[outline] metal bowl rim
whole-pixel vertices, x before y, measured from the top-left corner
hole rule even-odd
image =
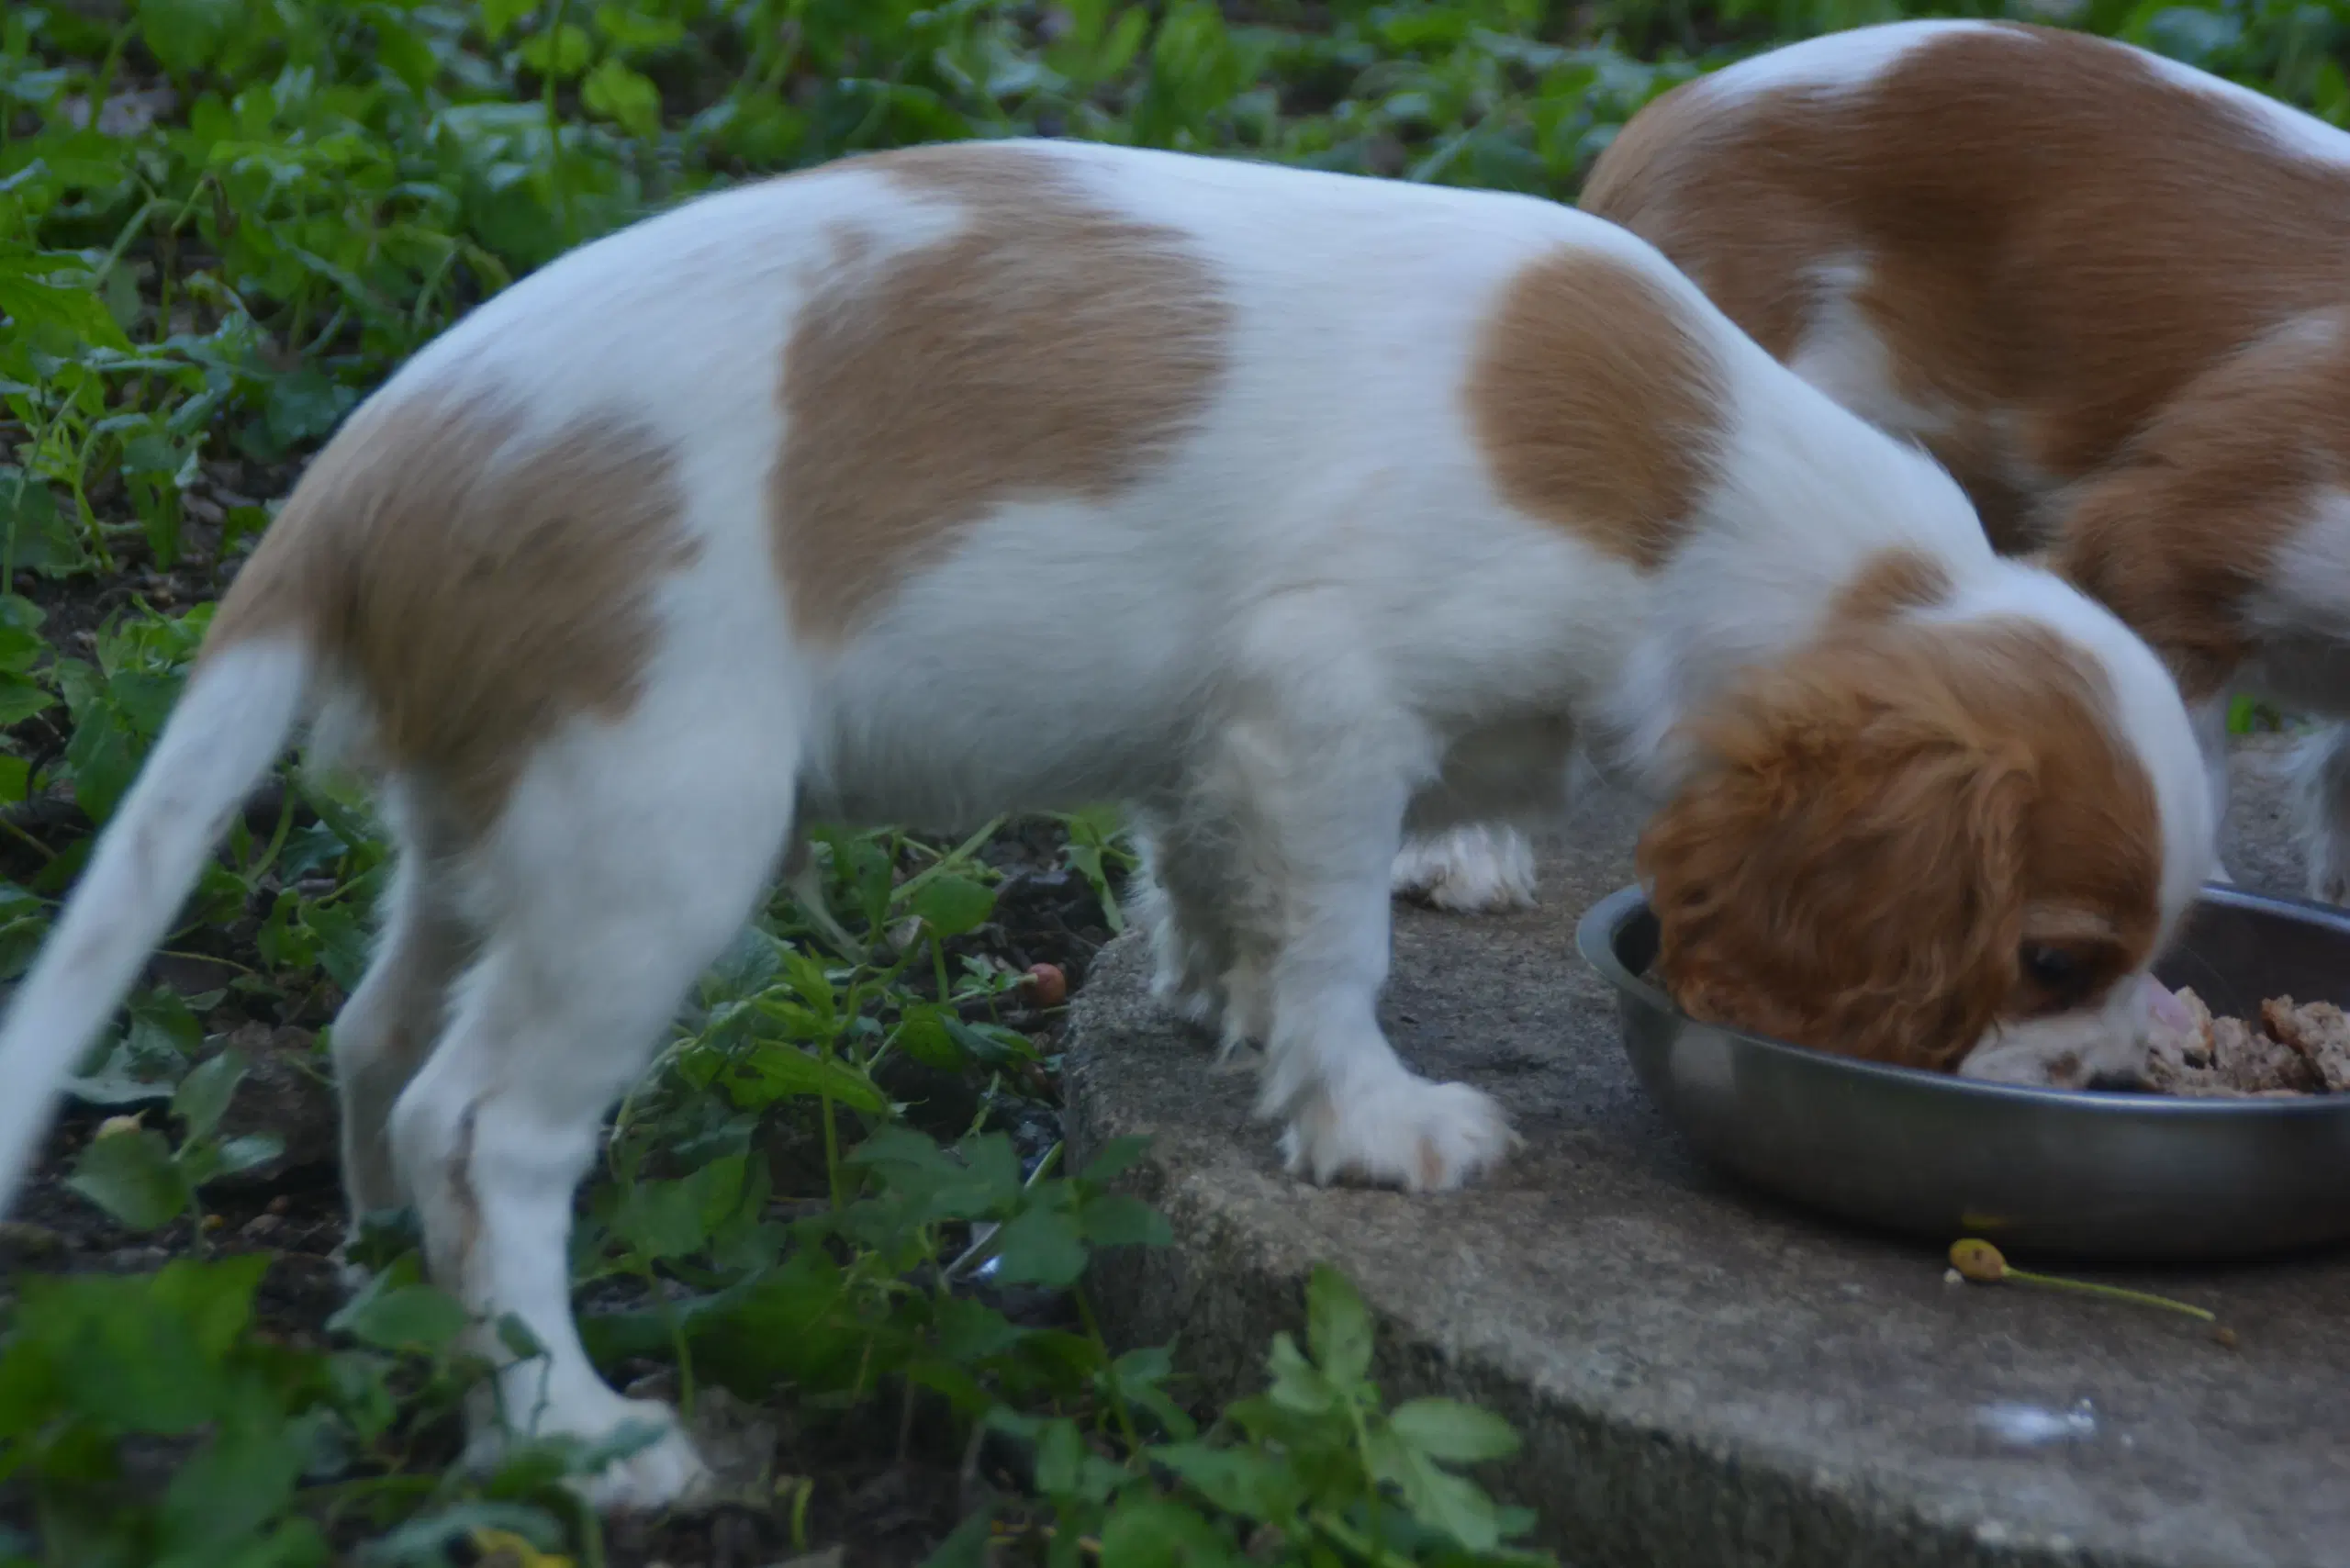
[[[1877,1080],[1890,1087],[1969,1098],[1988,1106],[2001,1103],[2057,1108],[2082,1114],[2211,1117],[2350,1117],[2350,1094],[2314,1094],[2297,1099],[2228,1099],[2171,1096],[2141,1092],[2069,1090],[1994,1082],[1837,1055],[1727,1025],[1691,1020],[1662,989],[1631,973],[1615,954],[1615,937],[1630,920],[1647,910],[1644,890],[1635,882],[1595,902],[1577,923],[1576,946],[1582,958],[1621,993],[1696,1027],[1707,1028],[1735,1041],[1741,1048],[1785,1060],[1799,1069]],[[2252,893],[2229,884],[2205,883],[2199,901],[2255,910],[2323,912],[2329,924],[2344,924],[2344,913],[2310,901]]]

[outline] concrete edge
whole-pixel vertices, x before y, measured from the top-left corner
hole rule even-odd
[[[1572,1568],[1827,1568],[1830,1564],[1933,1568],[2130,1568],[2125,1560],[2082,1551],[2063,1537],[2036,1540],[1930,1515],[1883,1494],[1863,1472],[1805,1472],[1767,1453],[1740,1452],[1518,1382],[1472,1352],[1464,1354],[1391,1309],[1372,1280],[1356,1280],[1378,1322],[1375,1375],[1388,1402],[1438,1394],[1477,1402],[1511,1421],[1525,1445],[1515,1458],[1479,1468],[1479,1478],[1500,1500],[1536,1507],[1542,1519],[1533,1540]],[[1195,1393],[1220,1401],[1262,1388],[1270,1334],[1282,1327],[1303,1338],[1305,1281],[1314,1260],[1277,1258],[1153,1143],[1120,1184],[1166,1214],[1176,1239],[1169,1249],[1119,1248],[1098,1258],[1088,1281],[1106,1331],[1121,1345],[1175,1343],[1177,1364]],[[1115,1114],[1086,1091],[1091,1059],[1117,1047],[1116,1025],[1146,981],[1147,955],[1134,933],[1102,949],[1073,1005],[1064,1044],[1064,1117],[1072,1169],[1080,1169],[1113,1138],[1153,1132],[1146,1117]]]

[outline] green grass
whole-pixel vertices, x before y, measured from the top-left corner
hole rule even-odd
[[[883,145],[1034,130],[1567,197],[1624,118],[1675,81],[1772,41],[1904,14],[1880,0],[1626,0],[1592,8],[1520,0],[1014,5],[990,0],[494,0],[478,7],[378,0],[83,0],[8,7],[0,36],[0,975],[17,975],[173,700],[218,587],[304,461],[363,393],[465,309],[567,248],[691,193]],[[1277,1340],[1263,1396],[1195,1412],[1164,1349],[1105,1344],[1081,1287],[1097,1248],[1160,1243],[1164,1222],[1050,1145],[1053,1014],[1022,1000],[1016,932],[995,907],[1006,868],[1059,859],[1113,932],[1123,847],[1100,814],[941,846],[891,834],[823,836],[828,913],[777,902],[710,975],[655,1074],[621,1112],[606,1167],[583,1197],[575,1262],[590,1344],[608,1366],[657,1367],[681,1397],[774,1413],[807,1437],[796,1451],[1007,1455],[938,1560],[976,1562],[990,1530],[1016,1561],[1378,1563],[1504,1561],[1526,1527],[1460,1471],[1512,1445],[1490,1416],[1438,1402],[1384,1411],[1365,1379],[1370,1326],[1344,1281],[1317,1274],[1307,1302],[1307,1351]],[[450,1354],[457,1309],[422,1282],[396,1215],[367,1239],[376,1282],[322,1325],[271,1297],[278,1253],[216,1223],[213,1194],[280,1151],[226,1115],[250,1060],[221,1039],[252,1025],[311,1040],[289,1070],[323,1072],[316,1033],[361,969],[385,854],[364,798],[290,767],[207,874],[171,947],[180,979],[140,991],[84,1070],[83,1099],[129,1117],[81,1147],[53,1218],[158,1236],[169,1264],[21,1276],[0,1357],[0,1561],[98,1566],[461,1562],[487,1551],[645,1562],[662,1542],[608,1540],[554,1483],[592,1455],[531,1450],[486,1478],[453,1467],[454,1410],[478,1370]],[[2344,121],[2350,3],[2089,4],[2024,14],[2130,38]],[[744,1504],[790,1551],[825,1544],[824,1502],[813,1471],[774,1480]]]

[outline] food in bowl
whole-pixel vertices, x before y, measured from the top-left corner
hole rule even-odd
[[[2193,990],[2183,988],[2170,996],[2177,1007],[2157,1006],[2143,1084],[2154,1092],[2203,1098],[2263,1098],[2350,1092],[2350,1015],[2331,1002],[2296,1002],[2289,995],[2264,1000],[2258,1022],[2213,1014]]]

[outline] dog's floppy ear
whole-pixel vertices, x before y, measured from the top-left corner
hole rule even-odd
[[[1692,727],[1696,769],[1643,832],[1638,861],[1661,927],[1658,977],[1691,1016],[1751,1029],[1817,1048],[1927,1068],[1952,1069],[1991,1026],[2016,985],[2028,814],[2037,790],[2029,748],[2000,742],[1975,722],[1936,647],[1890,629],[1839,639],[1748,679]]]

